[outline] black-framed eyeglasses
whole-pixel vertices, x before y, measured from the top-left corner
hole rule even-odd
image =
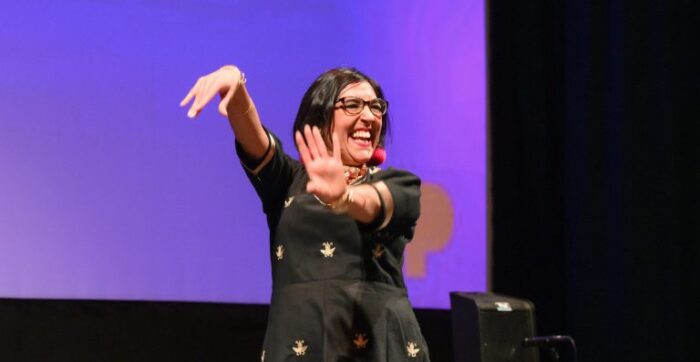
[[[366,101],[360,98],[352,97],[344,97],[336,100],[336,103],[339,102],[343,104],[338,107],[343,109],[347,115],[357,115],[361,113],[366,105],[368,106],[370,110],[374,115],[380,117],[387,113],[388,107],[388,103],[386,100],[379,98],[370,101]]]

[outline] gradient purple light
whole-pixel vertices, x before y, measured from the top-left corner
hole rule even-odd
[[[261,208],[235,157],[228,123],[210,107],[197,121],[190,121],[176,105],[198,75],[234,62],[247,72],[249,87],[266,125],[281,137],[288,151],[292,151],[291,124],[301,95],[320,71],[339,65],[353,65],[380,80],[389,98],[394,125],[387,164],[413,171],[425,181],[443,186],[455,207],[455,227],[452,239],[444,251],[429,255],[427,278],[407,280],[412,303],[420,307],[447,307],[450,290],[486,290],[486,169],[484,9],[481,1],[433,3],[429,6],[400,2],[265,2],[161,2],[117,3],[70,1],[52,5],[35,3],[7,5],[0,15],[0,105],[0,168],[3,172],[0,194],[0,297],[225,301],[265,303],[269,301],[270,285],[267,233]]]

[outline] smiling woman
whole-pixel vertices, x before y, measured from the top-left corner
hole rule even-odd
[[[335,110],[332,132],[337,135],[340,143],[341,159],[345,165],[360,166],[368,163],[379,140],[380,132],[382,128],[382,118],[386,109],[386,103],[381,99],[377,98],[374,90],[368,82],[359,82],[347,86],[341,92],[338,101],[341,105]]]
[[[272,286],[266,242],[268,230],[264,213],[252,212],[260,203],[237,159],[229,154],[233,142],[226,117],[217,117],[218,96],[192,123],[181,119],[187,109],[175,107],[198,77],[234,60],[249,77],[248,87],[265,127],[281,139],[287,153],[299,159],[291,129],[303,95],[320,73],[337,65],[353,65],[379,80],[389,106],[382,118],[382,132],[388,131],[386,141],[380,141],[374,155],[386,149],[390,157],[382,164],[408,170],[422,179],[421,215],[414,238],[406,250],[404,275],[413,307],[448,309],[450,290],[486,291],[487,254],[485,69],[483,1],[418,2],[357,0],[352,2],[284,1],[76,1],[46,6],[45,2],[6,2],[0,12],[3,51],[0,57],[0,170],[4,170],[0,192],[0,293],[3,297],[251,303],[268,303]],[[343,112],[340,89],[327,89],[328,119]],[[318,125],[329,146],[332,135],[320,126],[324,118],[313,114],[305,124]],[[330,78],[350,77],[349,83],[326,83],[341,88],[358,81],[349,70]],[[448,219],[427,220],[452,209],[452,228],[442,227]]]
[[[226,66],[199,79],[181,103],[182,107],[193,101],[187,115],[194,118],[218,93],[222,98],[218,110],[228,118],[235,135],[237,152],[250,180],[262,202],[270,233],[269,253],[272,266],[273,289],[268,326],[261,354],[264,361],[281,361],[300,356],[316,361],[364,360],[368,361],[429,360],[428,350],[408,299],[401,268],[406,245],[412,239],[419,214],[420,180],[409,172],[393,169],[381,170],[371,162],[375,151],[383,143],[388,127],[387,104],[380,86],[371,78],[352,68],[337,68],[324,73],[312,84],[303,97],[294,125],[294,134],[301,161],[294,160],[285,153],[278,138],[263,127],[253,102],[246,89],[244,74],[235,66]]]
[[[305,125],[315,126],[319,127],[326,143],[330,145],[330,137],[333,132],[341,132],[347,136],[343,137],[338,133],[342,145],[349,145],[348,138],[353,136],[351,132],[356,131],[353,127],[357,126],[357,131],[370,131],[371,145],[364,144],[362,148],[364,156],[356,155],[361,158],[354,161],[347,147],[340,147],[343,154],[343,162],[348,165],[361,166],[369,161],[366,154],[369,150],[371,156],[375,148],[379,147],[384,144],[384,140],[389,128],[389,116],[387,112],[388,104],[384,99],[384,95],[380,86],[373,80],[355,69],[349,68],[337,68],[322,74],[311,86],[303,97],[294,125],[294,131],[302,132]],[[355,139],[360,141],[361,135],[357,134]],[[369,112],[364,111],[369,108]]]

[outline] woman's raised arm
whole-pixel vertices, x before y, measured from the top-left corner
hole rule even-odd
[[[236,139],[241,145],[244,151],[253,159],[260,159],[266,154],[270,141],[263,127],[254,104],[245,87],[245,76],[236,66],[227,65],[209,74],[200,77],[179,105],[183,107],[192,102],[187,114],[191,118],[195,118],[208,103],[218,94],[221,98],[218,109],[221,114],[227,117],[232,128]]]

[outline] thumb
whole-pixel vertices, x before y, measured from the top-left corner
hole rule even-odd
[[[235,92],[235,88],[233,87],[232,86],[224,96],[219,104],[218,109],[220,114],[224,116],[227,116],[227,107]]]
[[[307,183],[306,188],[307,192],[310,193],[315,194],[318,190],[317,184],[312,180],[311,180]]]

